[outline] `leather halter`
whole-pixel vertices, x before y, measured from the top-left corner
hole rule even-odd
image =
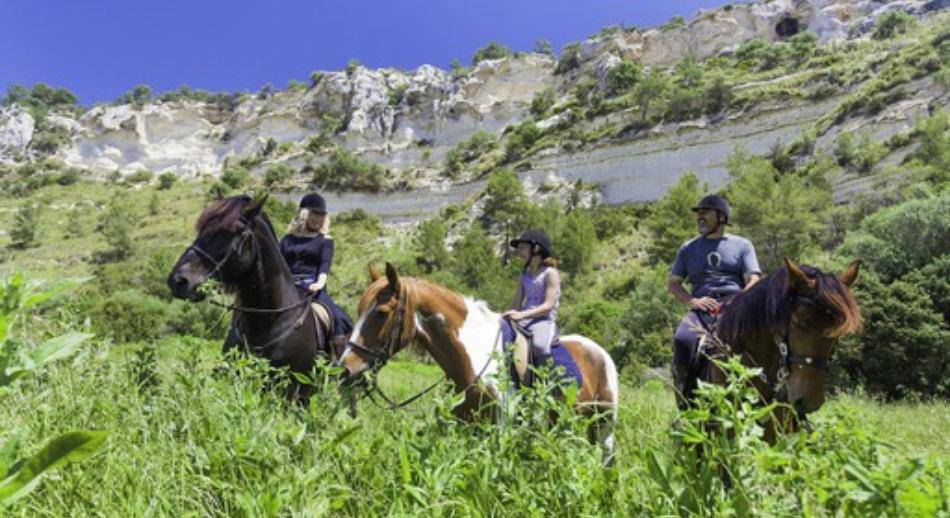
[[[830,362],[830,356],[814,356],[789,354],[791,348],[789,344],[790,329],[792,325],[790,316],[781,337],[775,340],[779,351],[779,368],[776,374],[776,380],[773,384],[764,370],[760,376],[772,389],[774,394],[784,393],[787,388],[787,380],[790,374],[790,365],[798,365],[823,370],[827,368]],[[815,307],[829,315],[833,314],[832,310],[819,303],[810,297],[798,296],[792,296],[789,301],[797,303],[804,303]]]

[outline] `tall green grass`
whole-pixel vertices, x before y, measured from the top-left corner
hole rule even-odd
[[[889,446],[866,421],[890,421],[891,410],[858,397],[839,398],[818,414],[814,435],[797,435],[771,449],[762,443],[743,403],[748,394],[739,389],[710,388],[710,404],[736,430],[741,442],[731,444],[699,427],[696,414],[683,416],[691,434],[671,434],[670,421],[676,416],[668,388],[657,380],[640,387],[625,386],[618,427],[618,453],[615,467],[602,469],[600,449],[585,440],[583,418],[565,417],[553,426],[547,420],[548,398],[525,396],[525,410],[502,426],[458,423],[449,415],[455,396],[437,391],[398,413],[360,402],[358,418],[351,420],[335,390],[322,390],[307,410],[289,406],[267,384],[268,377],[260,361],[220,357],[218,343],[180,338],[121,347],[102,342],[14,387],[0,413],[5,435],[48,436],[77,427],[111,431],[103,449],[83,464],[65,467],[4,512],[16,516],[208,516],[416,515],[461,516],[767,514],[790,515],[876,514],[927,515],[947,511],[947,465],[939,456],[943,446],[892,433]],[[402,360],[385,367],[380,383],[395,396],[408,396],[442,375],[438,368]],[[945,404],[932,404],[928,427],[947,429]],[[727,490],[719,474],[723,464],[733,469],[734,487]],[[689,443],[705,445],[708,456],[697,457]]]

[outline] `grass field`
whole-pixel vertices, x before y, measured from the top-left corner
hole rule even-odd
[[[748,444],[747,468],[771,475],[752,475],[746,487],[749,502],[741,504],[715,480],[709,481],[709,498],[697,509],[675,497],[683,484],[700,483],[710,467],[697,463],[694,472],[675,474],[693,454],[670,437],[670,422],[675,416],[672,394],[658,379],[638,387],[624,385],[617,435],[619,452],[615,468],[602,469],[600,452],[583,439],[580,421],[567,419],[552,428],[542,417],[546,404],[528,400],[525,406],[536,410],[505,426],[458,424],[449,417],[451,394],[428,396],[401,413],[383,410],[362,400],[356,420],[349,417],[334,390],[319,393],[309,409],[290,408],[262,386],[260,362],[235,359],[225,364],[216,343],[190,339],[168,339],[159,343],[116,346],[105,343],[90,345],[72,358],[0,392],[4,403],[0,410],[6,441],[19,437],[25,454],[37,448],[44,438],[78,427],[110,432],[106,445],[90,459],[50,474],[36,490],[3,512],[13,516],[194,516],[434,515],[445,516],[637,515],[745,512],[790,515],[860,514],[872,508],[911,516],[947,512],[947,445],[943,432],[950,424],[950,407],[946,403],[882,404],[855,395],[835,398],[816,416],[817,433],[799,445],[801,465],[787,457],[790,445],[770,449]],[[392,395],[407,396],[441,376],[436,367],[404,359],[385,367],[380,384]],[[826,471],[820,459],[844,453],[852,456],[853,470]],[[855,474],[863,472],[885,494],[875,496]],[[815,477],[797,488],[788,483],[796,477]],[[653,464],[666,462],[666,477]],[[789,486],[769,487],[779,479]],[[780,467],[766,465],[784,457]]]

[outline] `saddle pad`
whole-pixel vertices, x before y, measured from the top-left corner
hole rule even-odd
[[[332,336],[333,321],[329,309],[321,303],[317,302],[313,302],[310,304],[312,313],[318,326],[328,331],[328,336]]]
[[[566,347],[559,342],[551,346],[552,358],[555,365],[563,369],[562,379],[573,378],[579,387],[583,385],[583,376],[579,367]]]

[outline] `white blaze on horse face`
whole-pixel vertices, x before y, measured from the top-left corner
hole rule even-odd
[[[363,314],[360,315],[354,326],[343,352],[342,352],[338,361],[341,365],[344,364],[351,352],[350,342],[359,343],[357,340],[361,335],[361,331],[366,319],[366,316],[376,309],[375,305]]]
[[[473,372],[477,377],[483,368],[482,379],[487,386],[495,387],[497,383],[495,376],[497,369],[497,361],[491,357],[493,353],[501,350],[500,319],[499,315],[489,310],[483,301],[474,301],[466,296],[465,301],[467,311],[466,318],[462,326],[458,331],[458,336],[466,351]]]

